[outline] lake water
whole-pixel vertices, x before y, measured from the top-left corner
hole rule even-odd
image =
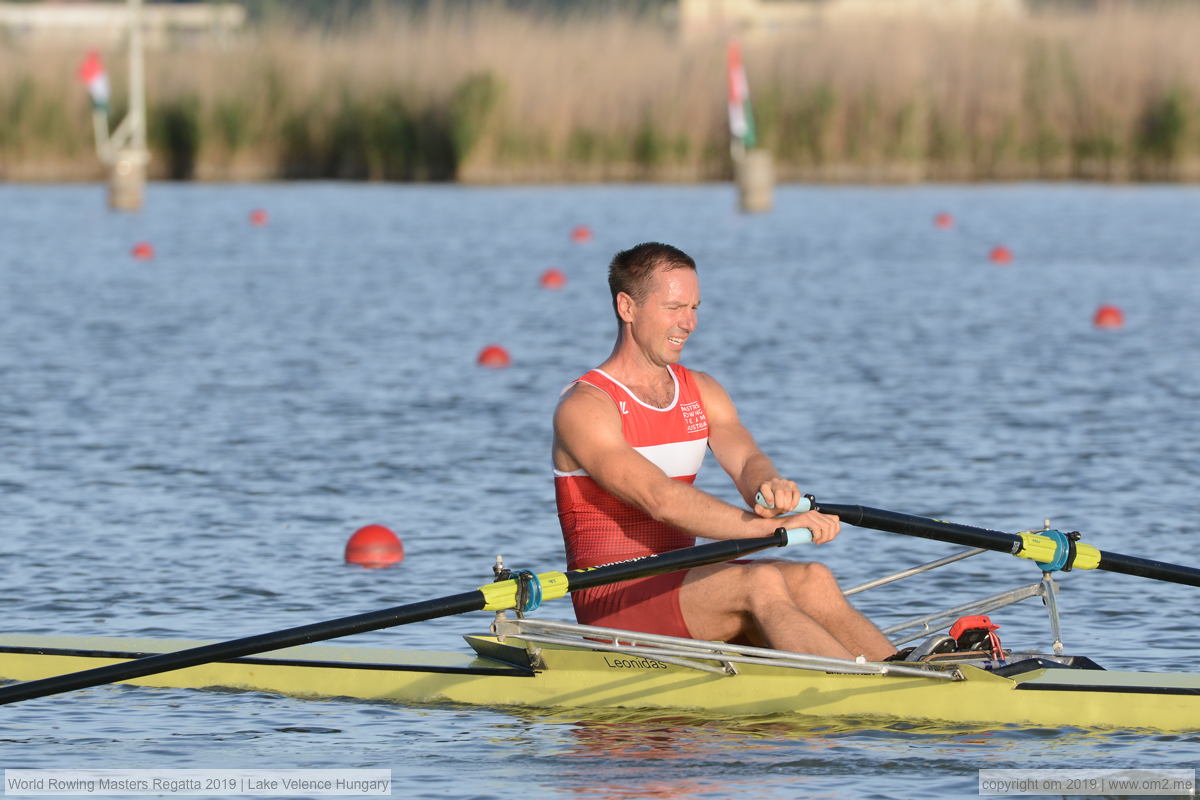
[[[779,468],[826,501],[862,504],[1007,530],[1039,527],[1045,517],[1102,549],[1195,565],[1200,483],[1200,190],[1183,186],[779,187],[772,214],[739,216],[729,186],[479,188],[332,184],[150,186],[142,213],[110,214],[99,186],[0,186],[0,591],[6,632],[232,638],[468,590],[488,581],[497,552],[514,568],[559,569],[562,555],[549,472],[549,418],[562,385],[606,357],[614,330],[604,274],[611,253],[642,240],[671,241],[698,259],[705,301],[685,362],[718,376]],[[391,768],[395,797],[645,798],[974,797],[979,768],[1196,767],[1200,734],[924,727],[911,724],[522,711],[303,700],[249,693],[160,690],[109,686],[0,708],[0,766],[11,768]],[[1200,645],[1194,589],[1106,573],[1072,572],[1061,579],[1066,648],[1113,667],[1196,671]],[[920,582],[861,597],[860,608],[885,623],[1037,579],[1032,563],[989,553]],[[852,528],[816,553],[848,585],[952,551],[947,545]],[[486,613],[351,637],[347,644],[459,650],[462,634],[486,628]],[[405,540],[407,560],[391,570],[366,570],[341,563],[346,537],[367,522],[389,525]],[[1039,603],[995,612],[1006,645],[1045,648],[1049,639]],[[510,369],[477,368],[475,354],[492,342],[510,350]],[[1091,315],[1103,303],[1124,309],[1123,329],[1096,330]],[[710,458],[699,485],[729,499],[734,495]],[[568,275],[561,291],[539,289],[538,276],[552,266]],[[568,620],[571,607],[562,600],[537,615]],[[987,259],[999,243],[1015,254],[1007,267]],[[138,241],[155,245],[153,261],[130,258]],[[590,243],[570,241],[577,224],[594,230]],[[268,210],[266,227],[247,222],[253,208]],[[952,229],[934,227],[938,212],[954,214]]]

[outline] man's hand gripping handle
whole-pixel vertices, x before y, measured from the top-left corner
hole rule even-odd
[[[793,529],[787,531],[788,544],[808,543],[812,542],[812,532],[807,528],[802,527]],[[814,498],[810,495],[804,495],[790,513],[802,513],[811,510],[814,505]],[[774,508],[773,504],[767,503],[762,493],[758,492],[756,496],[756,502],[764,508]]]

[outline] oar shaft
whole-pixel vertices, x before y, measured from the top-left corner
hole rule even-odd
[[[58,676],[0,687],[0,704],[4,704],[82,689],[280,649],[439,617],[483,609],[484,595],[480,590],[461,594],[342,618],[163,654],[143,657],[129,661]]]
[[[851,525],[958,544],[1012,554],[1020,550],[1023,541],[1017,535],[923,517],[856,505],[840,505],[818,502],[817,508],[820,512],[837,516],[844,522]]]
[[[856,505],[841,505],[818,502],[816,508],[821,512],[838,516],[845,523],[857,526],[1013,554],[1019,553],[1026,541],[1019,535]],[[1091,551],[1099,554],[1097,569],[1181,584],[1200,587],[1200,569],[1105,551]]]
[[[1100,563],[1097,568],[1112,572],[1154,579],[1186,585],[1200,587],[1200,569],[1131,556],[1102,551]]]
[[[0,687],[0,704],[4,704],[117,682],[324,640],[441,617],[482,610],[511,608],[516,582],[510,580],[460,594],[273,632],[156,655],[68,674]],[[770,536],[752,539],[724,540],[620,563],[540,576],[566,584],[565,590],[552,595],[558,597],[567,592],[720,562],[763,549],[787,544],[787,533],[780,529]]]
[[[625,580],[687,569],[725,561],[768,548],[784,546],[788,543],[787,534],[781,528],[769,536],[760,538],[723,540],[625,562],[567,572],[569,592],[575,591]]]

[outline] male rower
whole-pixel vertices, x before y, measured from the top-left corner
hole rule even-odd
[[[700,289],[694,260],[673,246],[648,242],[616,254],[609,268],[609,283],[619,329],[611,356],[566,388],[555,413],[553,455],[557,505],[570,569],[584,568],[692,546],[697,536],[712,539],[767,537],[776,529],[808,528],[816,545],[830,541],[839,533],[839,519],[813,511],[789,515],[803,497],[796,483],[782,477],[740,421],[733,402],[716,379],[678,364],[684,345],[697,326]],[[576,592],[571,596],[579,623],[674,636],[743,643],[824,656],[881,660],[896,652],[883,633],[849,604],[828,568],[820,564],[766,559],[718,564]],[[733,481],[748,508],[735,507],[692,486],[708,447]],[[767,505],[755,502],[759,492]]]

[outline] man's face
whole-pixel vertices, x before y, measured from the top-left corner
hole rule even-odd
[[[650,292],[641,304],[632,304],[631,319],[633,337],[652,362],[658,365],[678,363],[686,341],[697,325],[697,310],[701,300],[697,272],[687,267],[667,270],[659,269],[653,275]]]

